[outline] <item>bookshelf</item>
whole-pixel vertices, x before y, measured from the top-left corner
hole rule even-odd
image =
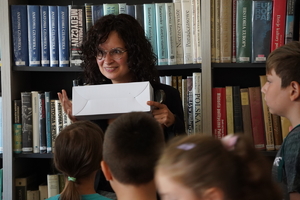
[[[12,53],[10,19],[10,5],[16,4],[45,5],[56,5],[83,4],[87,2],[100,4],[109,2],[105,0],[98,1],[94,0],[89,1],[79,0],[68,0],[64,1],[56,0],[47,0],[42,2],[37,0],[0,0],[0,41],[2,48],[2,56],[1,79],[3,102],[3,128],[4,135],[3,140],[3,170],[4,178],[3,199],[14,199],[14,178],[24,173],[29,173],[32,171],[42,170],[41,176],[46,177],[46,174],[53,169],[51,162],[52,155],[45,154],[33,155],[13,155],[12,120],[12,100],[20,98],[20,91],[41,90],[46,90],[59,91],[64,88],[71,95],[72,80],[80,75],[82,71],[80,68],[63,68],[19,67],[15,67],[12,61]],[[202,64],[177,65],[159,66],[158,68],[162,74],[170,74],[175,73],[185,75],[189,74],[194,71],[201,71],[203,76],[202,80],[203,82],[202,91],[203,97],[202,101],[203,109],[203,132],[207,133],[211,133],[211,91],[212,83],[211,79],[212,75],[211,66],[210,39],[210,23],[210,1],[205,0],[201,0],[202,45],[203,59]],[[152,3],[152,0],[124,0],[128,4]],[[156,3],[171,2],[173,0],[155,0]],[[121,3],[117,0],[110,0],[109,3]]]

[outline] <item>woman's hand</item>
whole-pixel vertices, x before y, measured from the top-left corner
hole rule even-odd
[[[174,115],[168,108],[165,104],[163,104],[153,101],[147,101],[147,105],[156,107],[156,109],[153,109],[152,112],[153,115],[156,120],[161,124],[166,125],[164,126],[168,127],[174,124],[175,120],[175,116]]]
[[[59,91],[57,94],[60,101],[63,109],[66,114],[67,114],[69,118],[72,122],[73,122],[78,120],[72,115],[72,103],[68,98],[66,91],[63,89],[61,93]]]

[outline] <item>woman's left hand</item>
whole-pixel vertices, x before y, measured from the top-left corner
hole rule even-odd
[[[147,101],[147,105],[156,107],[156,109],[152,109],[152,113],[154,117],[159,123],[168,127],[174,124],[175,120],[175,116],[174,115],[168,108],[165,104],[162,104],[158,102],[152,101]]]

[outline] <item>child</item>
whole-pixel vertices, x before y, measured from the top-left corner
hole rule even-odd
[[[279,192],[276,186],[272,181],[271,173],[265,159],[244,136],[229,135],[220,140],[210,136],[198,135],[192,135],[190,136],[179,136],[170,142],[162,154],[156,166],[155,180],[160,196],[164,199],[206,200],[277,200],[281,199]]]
[[[261,90],[265,95],[265,100],[269,108],[270,113],[285,117],[291,122],[293,128],[286,137],[277,154],[273,164],[273,175],[276,180],[281,183],[284,193],[284,200],[300,200],[300,118],[300,42],[296,41],[293,41],[274,50],[267,58],[266,67],[267,83],[263,86]]]
[[[49,200],[92,200],[109,200],[109,199],[96,193],[94,187],[95,176],[100,167],[100,163],[102,159],[102,147],[104,134],[102,130],[95,124],[89,121],[78,121],[66,127],[60,132],[55,141],[54,164],[56,169],[64,174],[66,178],[65,186],[61,194],[49,198]]]
[[[164,145],[164,134],[161,125],[149,113],[135,112],[123,114],[110,124],[105,134],[103,150],[103,160],[101,163],[102,170],[106,178],[110,183],[116,194],[118,200],[130,199],[139,200],[156,200],[157,198],[156,188],[154,184],[154,168],[157,160]]]

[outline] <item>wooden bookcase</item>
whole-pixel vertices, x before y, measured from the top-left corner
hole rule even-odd
[[[2,50],[2,56],[1,79],[3,102],[3,159],[2,157],[4,178],[3,199],[14,199],[14,178],[19,175],[33,171],[41,171],[40,175],[46,177],[46,173],[53,168],[51,165],[51,155],[44,154],[20,155],[13,155],[12,116],[12,103],[14,99],[20,98],[20,91],[43,90],[59,91],[65,88],[71,96],[72,80],[80,75],[82,71],[77,68],[62,68],[20,67],[14,67],[12,60],[12,41],[10,17],[10,5],[16,4],[45,5],[56,5],[83,4],[89,2],[97,4],[109,2],[106,0],[92,0],[88,1],[80,0],[67,0],[63,1],[57,0],[48,0],[44,1],[34,0],[0,0],[0,42]],[[210,44],[210,11],[210,1],[206,0],[201,0],[201,9],[202,15],[201,19],[202,31],[202,44],[203,60],[202,64],[190,65],[158,66],[161,73],[165,75],[181,75],[185,76],[194,71],[201,71],[203,84],[202,88],[203,100],[202,98],[203,114],[203,131],[206,133],[211,133],[211,97],[212,79]],[[131,4],[152,3],[154,0],[125,0],[121,2]],[[153,2],[172,2],[172,0],[156,0]],[[110,0],[109,3],[121,3],[117,0]]]

